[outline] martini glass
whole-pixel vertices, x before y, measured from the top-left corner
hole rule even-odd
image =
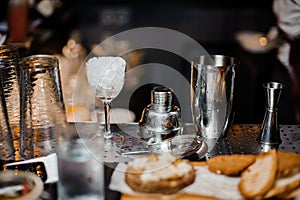
[[[123,58],[119,57],[114,57],[106,56],[104,57],[94,57],[88,60],[86,64],[87,70],[87,76],[89,84],[92,90],[97,98],[101,99],[104,105],[104,138],[108,139],[113,137],[110,126],[110,115],[111,103],[118,95],[121,91],[124,85],[125,81],[126,62]],[[119,140],[117,141],[122,141],[123,139]]]

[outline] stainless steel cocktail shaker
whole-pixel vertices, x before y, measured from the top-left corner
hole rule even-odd
[[[145,107],[141,118],[139,122],[139,134],[142,139],[151,139],[151,143],[155,144],[159,144],[161,142],[169,140],[180,133],[182,128],[182,122],[180,109],[177,105],[172,105],[173,91],[169,87],[159,86],[154,88],[151,92],[151,104]]]

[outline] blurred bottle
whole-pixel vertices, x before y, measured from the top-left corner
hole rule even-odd
[[[27,0],[9,0],[7,13],[7,17],[8,29],[9,37],[8,41],[11,42],[22,42],[26,41],[27,37],[28,25],[28,9],[29,9]]]

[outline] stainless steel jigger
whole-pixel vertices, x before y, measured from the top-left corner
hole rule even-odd
[[[263,122],[261,128],[261,133],[259,137],[257,139],[261,144],[272,145],[279,145],[281,142],[279,129],[278,120],[278,105],[282,90],[284,86],[283,84],[276,82],[268,82],[263,85],[265,89],[267,104],[267,106]]]

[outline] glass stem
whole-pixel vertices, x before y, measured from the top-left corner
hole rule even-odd
[[[104,137],[107,138],[111,138],[112,136],[110,128],[110,114],[111,102],[105,101],[104,102],[104,110],[105,118],[104,133]]]

